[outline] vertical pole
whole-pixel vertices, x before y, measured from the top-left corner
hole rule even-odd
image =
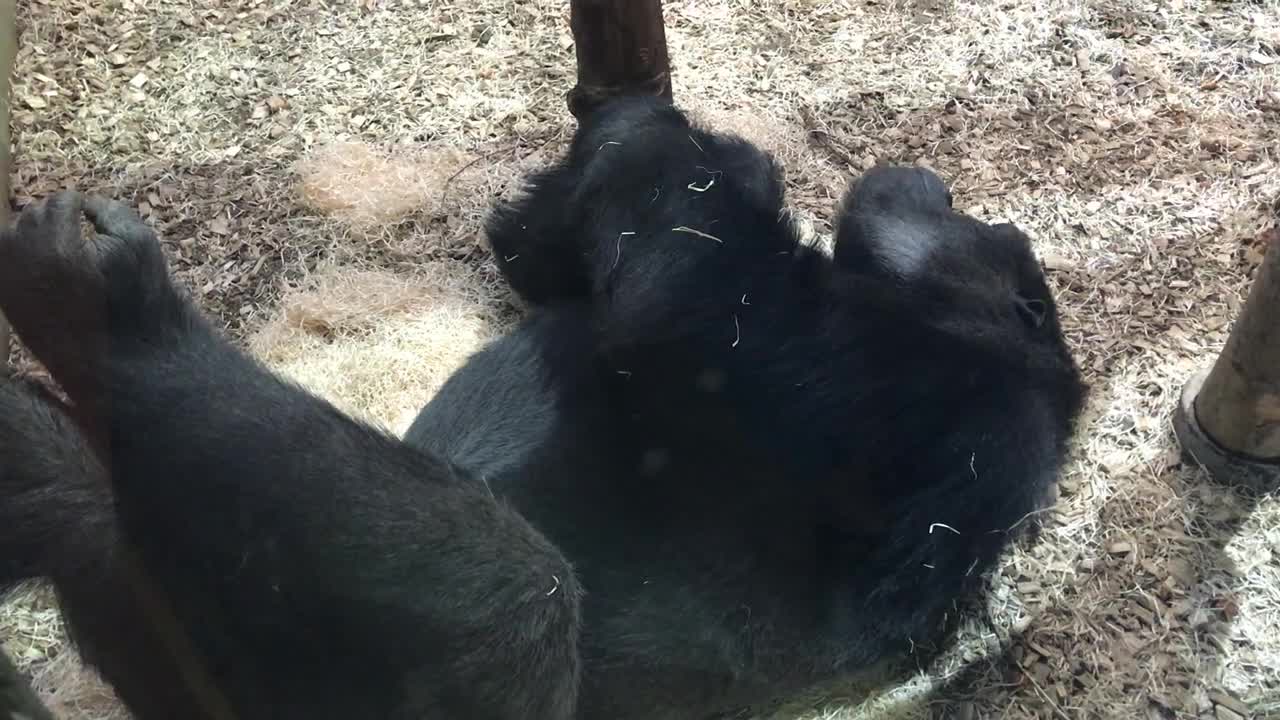
[[[7,227],[10,218],[11,146],[11,96],[10,87],[17,42],[16,21],[16,0],[0,0],[0,227]],[[10,343],[11,328],[4,316],[0,312],[0,371],[6,370]]]
[[[10,136],[10,82],[16,50],[16,0],[0,0],[0,227],[7,227],[10,213],[10,173],[11,169]],[[55,720],[41,702],[7,654],[0,650],[0,718],[24,718],[30,720]],[[0,313],[0,373],[7,371],[10,334],[10,325]]]
[[[577,60],[577,84],[567,96],[570,112],[581,121],[607,100],[624,95],[650,95],[672,101],[669,58],[662,12],[661,0],[571,0],[571,24]]]
[[[1265,254],[1246,301],[1221,353],[1209,371],[1193,378],[1185,388],[1175,419],[1175,430],[1186,454],[1206,468],[1217,479],[1266,491],[1280,485],[1280,229],[1269,233]]]

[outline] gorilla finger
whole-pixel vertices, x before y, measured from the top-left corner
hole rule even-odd
[[[122,253],[129,253],[131,244],[125,239],[115,235],[106,234],[99,231],[91,245],[93,255],[98,263],[115,258]]]
[[[53,194],[46,202],[47,211],[53,218],[70,220],[78,223],[85,199],[81,192],[66,190]]]
[[[151,236],[151,230],[134,210],[123,203],[97,195],[93,195],[84,200],[84,214],[92,221],[98,234],[112,236],[127,241],[144,239]]]
[[[167,283],[169,279],[167,264],[158,242],[153,241],[154,236],[140,237],[136,232],[133,236],[122,237],[115,235],[98,234],[91,246],[96,270],[107,284],[118,288],[135,288],[137,283],[150,286]]]
[[[17,227],[20,232],[47,232],[53,229],[48,226],[65,216],[78,222],[82,199],[78,192],[70,191],[61,191],[42,200],[36,201],[26,206],[19,217]]]

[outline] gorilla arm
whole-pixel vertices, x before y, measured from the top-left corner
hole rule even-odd
[[[552,545],[513,511],[449,465],[343,415],[327,403],[280,379],[220,337],[172,283],[157,239],[133,212],[116,203],[64,192],[27,210],[0,244],[0,303],[20,335],[72,398],[77,422],[102,458],[113,488],[123,533],[163,591],[214,675],[239,709],[337,718],[342,712],[391,713],[446,707],[480,717],[521,717],[533,707],[541,717],[567,718],[577,675],[578,594],[568,565]],[[81,210],[93,220],[99,235],[91,244],[80,236]],[[371,698],[351,691],[352,674],[365,678]],[[500,689],[513,683],[528,687],[535,697]]]

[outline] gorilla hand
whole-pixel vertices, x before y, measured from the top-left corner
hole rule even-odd
[[[95,377],[110,355],[130,354],[168,342],[188,329],[196,316],[173,285],[156,235],[126,206],[104,198],[66,191],[26,207],[14,227],[0,235],[0,306],[31,351],[43,362],[74,399],[96,387]],[[96,232],[89,238],[81,231],[84,217],[92,221]]]

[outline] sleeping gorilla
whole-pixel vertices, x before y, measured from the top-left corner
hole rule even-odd
[[[74,402],[69,406],[15,383],[0,383],[0,585],[36,575],[52,577],[77,642],[139,717],[548,719],[702,718],[872,664],[930,636],[940,617],[988,571],[1022,519],[1041,506],[1057,472],[1084,391],[1057,324],[1056,310],[1025,237],[1011,226],[988,226],[952,211],[946,187],[927,170],[873,170],[852,188],[842,207],[833,259],[800,244],[783,211],[781,179],[772,161],[749,144],[692,127],[677,110],[647,101],[623,101],[603,110],[580,129],[564,163],[532,179],[528,196],[495,212],[489,239],[511,286],[536,308],[517,329],[477,354],[445,384],[400,443],[274,376],[217,335],[173,284],[154,236],[127,208],[66,193],[28,209],[0,243],[0,306]],[[80,239],[81,211],[96,225],[96,240]]]

